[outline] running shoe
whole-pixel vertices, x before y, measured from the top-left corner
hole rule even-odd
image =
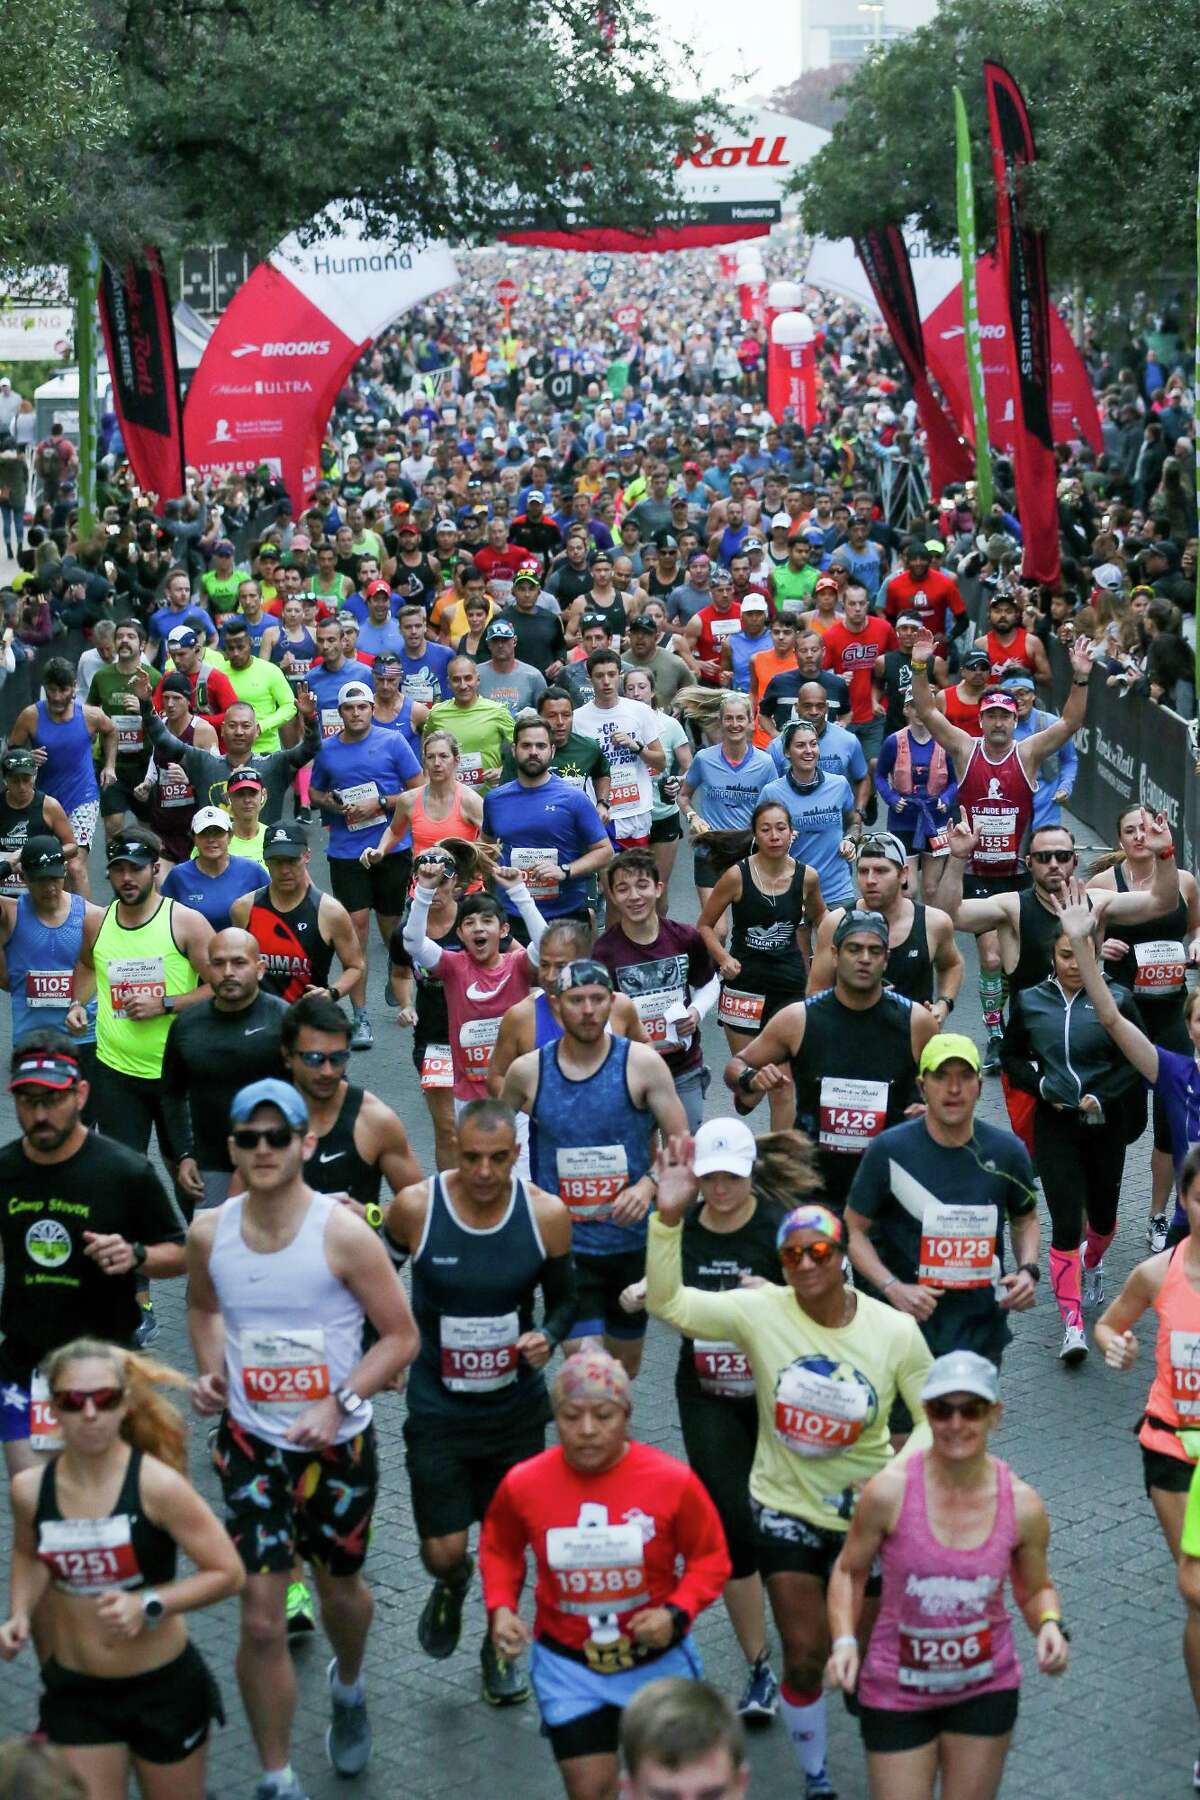
[[[439,1579],[435,1583],[418,1622],[417,1632],[419,1643],[427,1655],[438,1660],[448,1659],[454,1652],[459,1642],[464,1602],[474,1567],[474,1558],[468,1557],[465,1577],[459,1585],[451,1586]]]
[[[152,1298],[148,1293],[138,1296],[142,1315],[141,1321],[135,1333],[135,1344],[138,1349],[144,1349],[156,1342],[160,1335],[161,1327],[156,1315]]]
[[[391,966],[390,961],[385,973],[383,995],[385,1006],[394,1009],[400,1007],[400,1002],[393,990],[391,978]]]
[[[1147,1227],[1146,1240],[1151,1254],[1158,1254],[1167,1247],[1169,1225],[1166,1213],[1158,1213],[1150,1216]]]
[[[311,1592],[305,1582],[296,1580],[289,1583],[286,1598],[286,1628],[288,1637],[295,1637],[313,1633],[315,1629],[315,1619]]]
[[[827,1771],[823,1769],[816,1775],[805,1772],[806,1791],[806,1800],[837,1800],[837,1792]]]
[[[372,1735],[365,1698],[346,1702],[331,1692],[331,1723],[326,1732],[325,1747],[332,1767],[341,1776],[352,1777],[360,1774],[369,1762],[372,1744]],[[331,1690],[337,1667],[336,1655],[330,1662],[327,1675]]]
[[[294,815],[294,819],[297,824],[306,825],[311,824],[313,815],[310,808],[305,806],[300,806],[295,809]]]
[[[998,1033],[988,1036],[982,1061],[982,1072],[986,1074],[994,1074],[999,1072],[1001,1067],[1000,1053],[1002,1044],[1002,1038]]]
[[[750,1669],[745,1689],[736,1707],[739,1718],[748,1723],[759,1723],[773,1718],[777,1714],[779,1694],[778,1685],[765,1651]]]
[[[292,1775],[289,1779],[282,1781],[273,1776],[262,1777],[256,1786],[254,1800],[309,1800],[296,1777]]]
[[[1075,1366],[1083,1362],[1088,1354],[1088,1345],[1082,1323],[1066,1325],[1060,1352],[1060,1359],[1069,1366]]]
[[[1104,1290],[1103,1273],[1103,1260],[1091,1269],[1081,1259],[1081,1302],[1084,1309],[1094,1310],[1102,1304]]]
[[[482,1644],[480,1655],[482,1670],[482,1697],[490,1706],[503,1707],[519,1704],[529,1698],[529,1684],[520,1660],[503,1657],[497,1652],[488,1635]]]
[[[364,1012],[356,1017],[349,1047],[353,1051],[368,1050],[374,1045],[374,1034],[368,1015]]]

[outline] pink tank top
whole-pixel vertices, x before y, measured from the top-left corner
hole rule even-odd
[[[424,851],[448,837],[460,838],[472,842],[479,837],[479,828],[463,818],[461,785],[456,783],[453,806],[449,814],[442,820],[432,819],[426,811],[424,800],[425,787],[419,790],[411,815],[412,850],[414,859]]]
[[[1162,1452],[1192,1466],[1174,1429],[1200,1427],[1200,1296],[1186,1275],[1187,1239],[1175,1248],[1154,1307],[1158,1320],[1154,1377],[1138,1439],[1144,1448]]]
[[[982,1546],[966,1550],[947,1547],[935,1538],[928,1523],[925,1493],[925,1455],[922,1451],[907,1464],[904,1499],[896,1526],[881,1548],[882,1601],[857,1689],[862,1704],[900,1712],[941,1706],[1020,1685],[1020,1667],[1003,1590],[1018,1540],[1010,1470],[1002,1460],[994,1459],[997,1475],[996,1511],[992,1531]]]

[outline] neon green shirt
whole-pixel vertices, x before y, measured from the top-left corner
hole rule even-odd
[[[253,706],[259,725],[259,733],[253,745],[254,753],[272,752],[280,748],[279,726],[295,716],[297,711],[294,694],[280,668],[255,656],[246,668],[238,670],[228,665],[225,671],[239,700]]]
[[[451,731],[461,749],[458,780],[477,789],[484,786],[484,771],[500,769],[504,744],[512,740],[513,718],[507,706],[480,697],[472,706],[462,709],[455,700],[438,702],[431,709],[424,734],[440,729]]]

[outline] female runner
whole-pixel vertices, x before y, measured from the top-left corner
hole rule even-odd
[[[479,838],[483,814],[482,795],[457,780],[460,755],[458,743],[451,732],[439,729],[429,733],[421,743],[421,759],[426,779],[424,785],[404,791],[398,799],[390,821],[378,845],[363,851],[360,861],[368,868],[381,861],[411,830],[414,861],[424,850],[449,838],[471,842]]]
[[[63,1448],[42,1467],[18,1473],[11,1488],[14,1519],[10,1617],[0,1628],[0,1656],[11,1660],[31,1638],[31,1615],[39,1608],[39,1647],[45,1650],[39,1727],[86,1782],[91,1800],[124,1800],[131,1765],[145,1800],[203,1800],[209,1722],[224,1719],[216,1684],[189,1638],[182,1615],[237,1593],[246,1580],[236,1551],[222,1525],[185,1477],[186,1452],[183,1419],[151,1384],[165,1379],[186,1387],[186,1379],[134,1353],[91,1339],[80,1339],[52,1353],[43,1366]],[[195,1573],[176,1579],[178,1549],[195,1565]]]

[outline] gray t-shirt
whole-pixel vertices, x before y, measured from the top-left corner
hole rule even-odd
[[[680,689],[698,680],[683,660],[670,651],[660,647],[649,662],[637,662],[627,655],[623,659],[623,669],[645,668],[654,676],[657,705],[662,709],[669,709]]]
[[[544,676],[534,667],[518,660],[509,671],[499,672],[488,662],[479,664],[479,689],[482,696],[507,707],[514,718],[524,709],[534,708],[547,686]]]
[[[676,588],[667,596],[666,605],[668,618],[685,625],[701,610],[712,602],[712,593],[710,588],[697,589],[686,583]]]

